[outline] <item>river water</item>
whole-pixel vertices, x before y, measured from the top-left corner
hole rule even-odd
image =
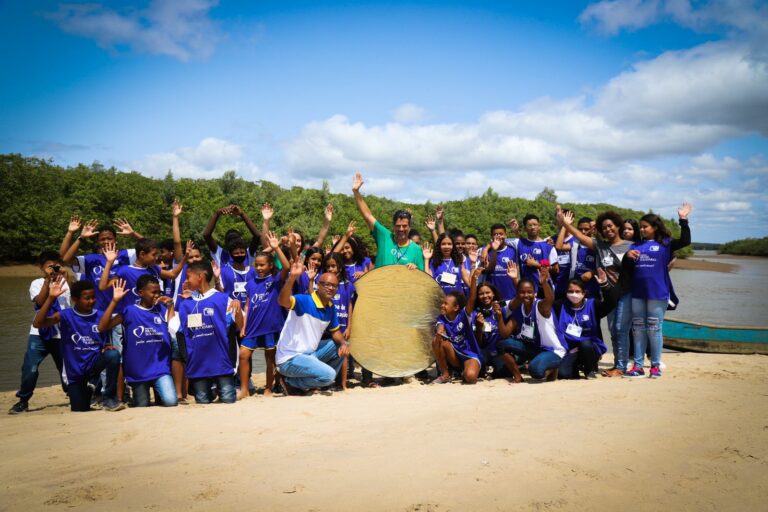
[[[768,326],[768,293],[768,258],[743,258],[717,254],[713,251],[697,251],[693,258],[738,265],[734,273],[672,269],[671,278],[681,302],[677,310],[669,313],[668,317],[718,324]],[[0,332],[0,391],[16,390],[19,384],[20,370],[26,348],[28,333],[33,314],[28,294],[31,278],[10,277],[0,280],[0,317],[4,328]],[[50,385],[58,382],[55,366],[48,357],[41,365],[38,386]],[[258,351],[254,353],[254,372],[264,372],[263,354]]]

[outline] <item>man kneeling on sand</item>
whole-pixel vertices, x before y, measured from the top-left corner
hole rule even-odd
[[[348,345],[339,329],[337,314],[332,300],[338,288],[338,279],[334,273],[326,272],[319,277],[317,291],[311,294],[290,295],[296,279],[304,273],[304,266],[300,261],[294,261],[288,278],[281,290],[278,301],[281,306],[290,311],[279,337],[276,353],[276,363],[280,382],[287,394],[297,394],[331,385],[349,353]],[[331,333],[331,339],[320,340],[326,331]]]

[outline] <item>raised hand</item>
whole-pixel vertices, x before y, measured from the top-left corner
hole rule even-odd
[[[335,247],[341,239],[341,236],[339,235],[333,235],[331,241],[331,248]]]
[[[63,274],[57,274],[52,280],[49,285],[49,295],[55,299],[62,295],[64,292],[64,288],[66,284],[66,280]]]
[[[597,273],[596,280],[600,285],[605,284],[607,281],[607,275],[603,268],[599,267],[597,269]]]
[[[123,218],[119,218],[114,220],[114,224],[118,229],[118,235],[129,236],[134,235],[135,231],[127,220]]]
[[[436,221],[434,217],[430,215],[429,214],[426,218],[425,223],[426,227],[431,231],[435,231],[436,227]]]
[[[304,267],[302,259],[297,259],[291,264],[290,273],[289,275],[295,279],[302,275],[304,272]]]
[[[108,262],[114,262],[117,258],[118,252],[116,248],[116,242],[109,242],[104,245],[102,252]]]
[[[271,231],[270,231],[264,234],[269,246],[270,247],[274,250],[276,250],[279,246],[280,241],[277,238],[275,234]]]
[[[570,211],[562,213],[562,210],[559,214],[558,220],[561,225],[565,225],[569,226],[573,224],[574,217],[574,213]]]
[[[508,225],[510,228],[514,233],[518,233],[520,228],[519,229],[519,224],[516,218],[512,218],[508,221]]]
[[[179,201],[177,197],[173,202],[172,205],[172,214],[174,218],[178,218],[181,214],[183,209],[182,206]]]
[[[688,216],[693,209],[693,205],[691,203],[685,202],[678,208],[678,212],[679,218],[684,220],[688,218]]]
[[[191,240],[186,241],[185,255],[189,258],[191,254],[191,251],[195,249],[196,247],[195,243]]]
[[[212,259],[211,264],[212,269],[214,277],[216,281],[219,281],[221,274],[221,269],[217,262],[216,261]]]
[[[97,233],[98,222],[96,219],[92,219],[85,223],[80,234],[80,238],[89,238],[93,236]]]
[[[478,253],[475,251],[470,251],[468,255],[468,257],[470,261],[473,266],[475,265],[478,259]]]
[[[68,227],[67,229],[69,233],[73,233],[79,229],[81,225],[81,220],[79,216],[77,215],[72,215],[69,221]]]
[[[233,204],[229,206],[229,215],[241,216],[243,215],[243,211],[239,205]]]
[[[353,180],[352,191],[354,192],[358,192],[363,185],[364,183],[361,173],[357,172],[354,176]]]
[[[548,267],[540,266],[539,271],[540,283],[544,283],[548,281],[550,277],[549,269]]]
[[[516,280],[519,278],[519,269],[517,264],[513,261],[509,261],[507,264],[507,274],[511,279]]]
[[[123,279],[118,279],[112,282],[113,293],[112,300],[115,302],[119,302],[129,292],[126,288],[126,281]]]
[[[439,222],[444,220],[444,215],[445,213],[444,208],[442,204],[438,204],[436,208],[436,214],[435,212],[436,220]]]
[[[476,268],[472,271],[471,278],[472,280],[476,280],[479,279],[480,275],[482,275],[483,271],[483,269],[481,268]]]
[[[495,251],[498,251],[502,244],[502,239],[500,238],[494,238],[491,242],[491,249]]]
[[[433,253],[433,249],[432,245],[428,242],[424,242],[422,245],[422,250],[423,256],[425,260],[429,260],[432,257]]]
[[[261,212],[263,220],[269,220],[273,217],[274,211],[272,207],[269,203],[264,203],[261,208]]]
[[[228,215],[231,213],[231,209],[232,205],[228,205],[228,206],[221,208],[217,210],[218,215]]]
[[[346,235],[348,239],[350,237],[355,233],[356,229],[356,225],[355,221],[351,221],[348,226],[346,231]]]
[[[307,267],[307,275],[311,283],[314,280],[318,273],[318,267],[317,263],[313,261],[309,261]]]
[[[334,209],[333,205],[330,203],[325,207],[324,214],[324,219],[328,222],[330,223],[333,217],[333,213]]]

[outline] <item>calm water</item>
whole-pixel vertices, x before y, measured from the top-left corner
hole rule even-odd
[[[768,259],[744,259],[717,255],[711,251],[699,251],[694,258],[733,264],[740,266],[735,273],[724,273],[673,269],[672,279],[681,303],[677,311],[670,313],[669,317],[711,323],[768,326],[768,315],[764,314],[768,306]],[[31,278],[5,278],[0,283],[0,318],[4,327],[0,334],[0,392],[17,389],[32,316],[32,308],[27,294]],[[48,358],[41,365],[38,385],[50,385],[59,382],[52,359]],[[254,372],[264,372],[263,354],[257,351],[254,355]]]

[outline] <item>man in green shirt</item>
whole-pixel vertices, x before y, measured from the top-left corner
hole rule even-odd
[[[373,215],[360,192],[363,182],[361,173],[355,173],[352,189],[356,205],[366,222],[377,245],[377,254],[375,264],[376,268],[389,265],[404,265],[409,268],[414,269],[424,270],[424,260],[422,250],[419,245],[411,241],[408,236],[411,226],[411,214],[404,210],[399,210],[393,215],[394,233],[381,224]]]

